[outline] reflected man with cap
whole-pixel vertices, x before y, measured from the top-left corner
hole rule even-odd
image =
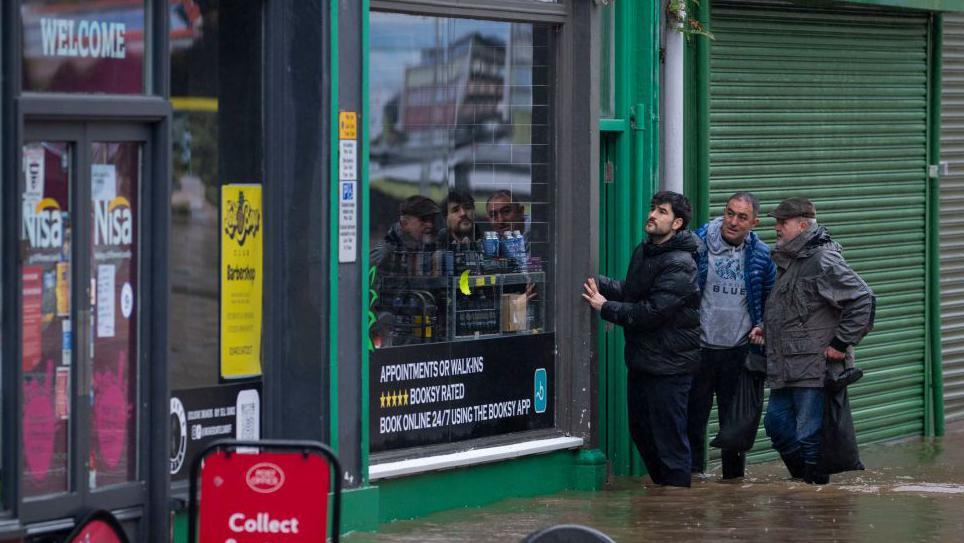
[[[399,207],[399,219],[389,230],[384,239],[373,248],[370,255],[371,265],[382,271],[398,272],[391,254],[402,251],[411,251],[434,250],[435,236],[440,209],[437,204],[429,198],[419,195],[414,195],[403,200]]]
[[[846,367],[853,367],[853,347],[872,329],[875,312],[875,298],[869,286],[847,263],[841,253],[841,246],[832,239],[827,228],[817,224],[815,206],[806,198],[788,198],[768,215],[776,219],[777,242],[772,257],[778,268],[777,280],[767,300],[764,315],[764,329],[767,354],[767,380],[771,390],[764,422],[767,434],[793,477],[811,484],[826,484],[830,477],[819,469],[825,381],[828,372],[836,376]]]

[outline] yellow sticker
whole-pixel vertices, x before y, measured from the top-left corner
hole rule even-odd
[[[339,139],[357,139],[357,116],[356,112],[339,112]]]
[[[262,202],[260,185],[243,185],[231,184],[222,186],[221,293],[221,353],[220,370],[222,378],[229,379],[261,375],[262,291],[263,272],[262,253]]]

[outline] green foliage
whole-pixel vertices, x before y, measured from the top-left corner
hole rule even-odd
[[[689,40],[696,36],[703,36],[711,39],[715,39],[714,35],[706,29],[702,22],[696,18],[691,16],[699,6],[699,0],[669,0],[667,7],[667,14],[675,24],[673,26],[675,30],[681,33]]]

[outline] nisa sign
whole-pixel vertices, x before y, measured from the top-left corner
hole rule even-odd
[[[32,248],[40,249],[59,248],[63,245],[63,219],[59,204],[54,198],[44,198],[37,202],[24,202],[23,208],[22,231],[22,239],[27,240]]]
[[[123,245],[130,245],[133,240],[133,227],[132,212],[130,203],[124,196],[118,196],[110,200],[99,200],[95,202],[95,245],[106,245],[110,246]]]

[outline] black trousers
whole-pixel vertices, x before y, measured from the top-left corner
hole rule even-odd
[[[630,434],[655,484],[689,487],[691,478],[690,471],[691,459],[686,427],[687,421],[687,399],[692,379],[692,375],[656,375],[640,372],[630,371],[628,377],[628,402]]]
[[[689,415],[688,426],[689,443],[692,453],[692,472],[697,473],[702,472],[705,455],[705,435],[715,392],[721,428],[727,426],[730,405],[736,393],[739,375],[748,352],[748,344],[730,349],[702,349],[700,368],[694,376],[689,396],[688,411]],[[721,453],[723,478],[743,477],[745,468],[745,452],[723,449]]]

